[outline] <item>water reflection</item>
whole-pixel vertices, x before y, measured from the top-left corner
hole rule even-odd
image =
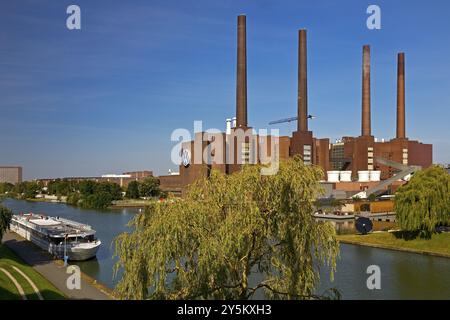
[[[94,258],[87,261],[71,261],[70,264],[75,264],[79,266],[82,272],[89,275],[93,278],[98,279],[100,275],[101,271],[101,267],[98,258]]]

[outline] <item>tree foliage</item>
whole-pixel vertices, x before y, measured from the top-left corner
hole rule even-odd
[[[137,199],[140,197],[139,188],[139,182],[137,181],[131,181],[128,185],[126,193],[126,197],[130,199]]]
[[[81,206],[85,208],[102,209],[104,209],[111,205],[112,201],[114,200],[111,194],[107,192],[103,191],[100,191],[81,199]]]
[[[18,183],[17,183],[14,187],[12,191],[17,195],[24,198],[35,198],[35,197],[41,188],[41,187],[37,182],[33,181],[26,181]]]
[[[130,199],[135,199],[144,198],[155,197],[163,195],[163,193],[160,189],[159,184],[160,184],[158,179],[154,177],[148,177],[141,181],[134,181],[130,182],[127,188],[126,197]]]
[[[104,209],[111,205],[112,201],[122,199],[122,189],[118,184],[110,182],[101,182],[87,181],[83,181],[79,183],[77,192],[74,193],[68,196],[67,201],[70,204],[80,206],[86,208],[100,209]]]
[[[112,201],[122,199],[122,189],[118,184],[104,181],[102,182],[96,182],[91,180],[73,181],[66,179],[59,179],[52,181],[48,184],[48,193],[60,196],[67,196],[67,203],[71,205],[84,207],[86,208],[103,209],[111,205]]]
[[[67,196],[66,203],[70,205],[77,206],[79,206],[82,199],[82,198],[81,194],[77,192],[73,192]]]
[[[12,217],[12,212],[8,209],[2,206],[0,206],[0,243],[4,233],[9,227],[10,222]]]
[[[140,197],[154,197],[159,196],[160,192],[159,184],[159,180],[157,178],[153,177],[148,177],[143,180],[143,181],[139,183],[139,191]]]
[[[79,181],[77,188],[76,188],[83,197],[86,197],[95,193],[95,187],[97,183],[91,180],[84,180],[80,182]]]
[[[304,165],[300,158],[296,157],[281,164],[278,174],[270,176],[260,176],[260,166],[245,166],[241,171],[231,175],[225,175],[213,170],[208,179],[199,180],[190,187],[184,199],[152,203],[143,214],[138,214],[129,224],[135,229],[132,233],[122,233],[115,241],[118,259],[115,270],[123,269],[123,276],[115,289],[122,299],[249,299],[259,290],[263,290],[268,298],[283,299],[317,298],[315,288],[319,280],[319,267],[326,265],[333,274],[339,249],[333,226],[328,223],[317,223],[312,216],[314,200],[322,190],[318,182],[323,173],[316,167]]]
[[[122,188],[118,184],[110,182],[101,182],[95,184],[94,190],[93,194],[100,194],[104,193],[108,194],[111,198],[111,201],[115,200],[119,200],[122,199]]]
[[[450,218],[450,176],[443,167],[433,166],[429,168],[415,173],[409,182],[398,189],[395,196],[395,201],[394,208],[399,226],[406,231],[422,231],[426,233],[434,233],[436,225],[448,223]]]
[[[57,179],[49,182],[47,186],[47,193],[50,194],[58,196],[68,196],[68,195],[76,190],[78,185],[78,182],[69,180],[70,179]]]
[[[14,186],[13,184],[9,183],[0,183],[0,194],[6,194],[4,193],[11,192],[13,190]]]

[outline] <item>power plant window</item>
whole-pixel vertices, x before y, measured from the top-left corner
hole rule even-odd
[[[243,142],[241,146],[242,154],[241,156],[242,164],[245,164],[250,162],[250,146],[248,142]]]
[[[311,145],[304,145],[303,148],[303,160],[305,163],[306,164],[311,164]]]

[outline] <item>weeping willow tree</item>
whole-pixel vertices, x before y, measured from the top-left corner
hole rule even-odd
[[[130,222],[133,232],[121,234],[115,241],[118,260],[114,271],[123,270],[123,275],[116,288],[117,295],[123,299],[249,299],[259,290],[264,290],[266,297],[276,299],[338,298],[340,293],[332,288],[319,296],[315,295],[315,288],[319,280],[319,268],[326,268],[333,275],[339,250],[333,226],[328,223],[317,223],[312,216],[314,200],[322,190],[318,182],[322,174],[319,168],[304,165],[298,157],[281,164],[277,175],[261,176],[259,166],[246,166],[239,172],[232,175],[225,175],[213,170],[209,178],[198,181],[191,186],[183,199],[154,203]]]
[[[2,206],[0,206],[0,243],[4,233],[9,227],[10,222],[12,217],[12,213],[9,209],[5,208]]]
[[[450,215],[450,176],[445,169],[437,166],[433,166],[427,169],[417,172],[408,183],[399,188],[396,193],[394,209],[396,213],[396,218],[401,229],[408,231],[419,231],[428,234],[434,232],[437,225],[449,223]]]

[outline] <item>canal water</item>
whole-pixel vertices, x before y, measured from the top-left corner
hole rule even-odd
[[[335,287],[340,291],[343,299],[450,299],[450,259],[353,245],[342,244],[334,281],[329,281],[329,275],[325,271],[321,272],[321,282],[318,288],[319,295],[328,288]],[[14,213],[31,212],[63,217],[91,225],[97,232],[97,236],[103,243],[95,259],[83,262],[77,262],[83,272],[111,288],[115,286],[120,278],[120,273],[117,278],[113,278],[113,267],[116,260],[112,258],[114,251],[113,240],[120,233],[130,231],[126,224],[139,211],[135,209],[116,209],[100,211],[75,208],[64,204],[20,201],[11,199],[3,200],[3,205],[11,209]],[[369,265],[376,265],[380,267],[381,275],[381,290],[369,290],[366,283],[369,276],[366,272]],[[345,227],[337,225],[337,228],[345,228],[345,232],[350,232],[352,225],[348,223]]]

